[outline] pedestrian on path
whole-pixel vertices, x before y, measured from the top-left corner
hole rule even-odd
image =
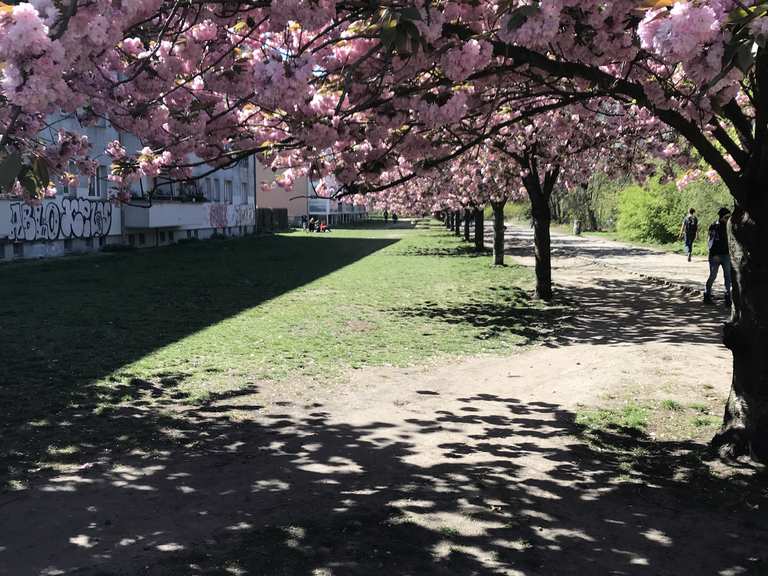
[[[724,276],[725,290],[725,305],[731,306],[731,263],[729,253],[727,233],[727,223],[730,216],[730,211],[726,208],[721,208],[718,212],[718,218],[709,228],[709,238],[708,242],[709,252],[709,262],[710,274],[706,284],[706,289],[704,297],[704,303],[712,303],[712,288],[718,274],[719,268],[722,267]]]
[[[680,235],[684,240],[685,251],[690,262],[692,258],[692,253],[693,245],[696,239],[698,230],[698,220],[696,216],[696,211],[694,208],[690,208],[688,215],[684,218],[681,229]]]

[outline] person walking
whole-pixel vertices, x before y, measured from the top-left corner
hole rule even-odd
[[[690,208],[688,215],[683,219],[680,235],[684,240],[685,251],[689,262],[691,262],[693,245],[696,239],[698,230],[698,220],[696,216],[696,211],[694,208]]]
[[[708,241],[710,274],[706,284],[706,288],[704,298],[704,303],[712,303],[712,288],[718,274],[719,268],[722,267],[724,276],[725,292],[725,305],[731,306],[731,264],[729,252],[727,232],[727,225],[730,214],[730,210],[726,208],[721,208],[718,212],[718,218],[709,228],[709,237]]]

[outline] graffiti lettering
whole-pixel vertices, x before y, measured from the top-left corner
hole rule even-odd
[[[31,204],[20,202],[10,204],[10,224],[9,239],[17,241],[53,240],[79,238],[95,238],[107,236],[111,231],[113,205],[108,201],[79,198],[63,198],[60,202],[50,201],[40,204]]]
[[[228,206],[224,204],[211,204],[209,207],[209,216],[210,226],[213,228],[225,228],[229,226],[227,211]]]
[[[236,207],[235,214],[235,226],[250,226],[255,224],[255,207],[250,205],[242,205]]]

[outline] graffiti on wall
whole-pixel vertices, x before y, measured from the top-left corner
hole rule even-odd
[[[228,206],[225,204],[209,204],[209,220],[211,228],[225,228],[231,224],[228,223],[227,212]]]
[[[111,231],[113,204],[108,201],[83,198],[64,198],[59,201],[50,201],[38,204],[20,202],[10,203],[10,224],[9,239],[16,241],[24,241],[97,238],[107,236]]]
[[[255,224],[255,207],[251,205],[242,205],[236,207],[235,212],[235,226],[249,226]]]
[[[211,228],[224,228],[236,226],[250,226],[255,225],[255,207],[251,205],[241,205],[235,206],[227,204],[213,203],[208,205],[209,224]]]

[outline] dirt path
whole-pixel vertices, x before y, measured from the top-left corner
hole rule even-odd
[[[553,255],[563,258],[574,256],[587,259],[606,266],[664,281],[688,290],[702,292],[709,273],[707,258],[695,256],[690,264],[682,254],[664,252],[620,242],[589,236],[574,236],[554,232],[552,236],[552,245]],[[523,261],[530,255],[527,251],[533,240],[533,231],[529,228],[511,222],[507,227],[512,253]],[[716,294],[722,293],[722,274],[714,288]]]
[[[619,430],[606,430],[585,443],[573,421],[582,405],[600,405],[612,398],[700,400],[706,395],[721,403],[727,393],[729,360],[717,333],[724,311],[699,305],[698,299],[673,288],[639,282],[636,275],[579,258],[555,258],[557,288],[579,307],[564,331],[545,344],[505,358],[479,358],[424,368],[363,370],[330,391],[315,390],[307,402],[288,397],[262,408],[256,395],[233,397],[208,407],[154,417],[134,408],[119,415],[143,423],[154,448],[150,451],[135,450],[66,472],[15,497],[0,498],[0,575],[233,575],[557,575],[561,574],[704,575],[764,574],[768,569],[768,525],[765,494],[745,476],[729,480],[700,462],[700,443],[629,438]],[[527,262],[529,250],[520,235],[510,231],[510,251]]]

